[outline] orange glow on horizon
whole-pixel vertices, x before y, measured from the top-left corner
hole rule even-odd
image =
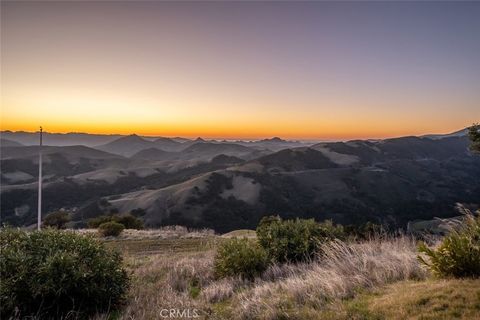
[[[49,132],[80,132],[104,134],[128,134],[236,139],[261,139],[276,136],[287,139],[324,140],[366,139],[453,132],[480,121],[478,58],[478,19],[467,21],[462,15],[449,22],[435,14],[436,10],[417,10],[432,16],[430,20],[410,9],[397,16],[408,5],[392,4],[362,4],[367,10],[350,10],[354,4],[321,2],[275,3],[187,3],[118,1],[114,2],[29,2],[3,1],[1,25],[1,92],[0,129],[17,131],[35,131],[40,124]],[[417,34],[412,28],[420,25],[425,28]],[[469,18],[472,11],[466,7]]]
[[[113,134],[125,135],[136,134],[143,136],[156,136],[193,138],[200,137],[210,139],[225,139],[229,140],[240,139],[252,140],[279,137],[286,139],[311,140],[343,140],[366,139],[380,139],[404,136],[429,134],[434,133],[449,133],[467,127],[470,123],[460,126],[437,128],[398,129],[394,130],[374,126],[362,128],[358,127],[340,126],[336,128],[324,126],[324,130],[316,130],[310,127],[300,126],[294,126],[275,128],[257,128],[253,126],[232,123],[221,126],[211,127],[199,125],[156,125],[152,124],[134,125],[109,124],[101,126],[75,123],[54,123],[45,121],[40,123],[17,123],[7,124],[2,121],[1,130],[35,132],[40,124],[44,127],[44,131],[52,133],[66,133]]]

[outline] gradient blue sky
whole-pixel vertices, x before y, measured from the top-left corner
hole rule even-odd
[[[372,138],[457,130],[480,120],[480,2],[233,2],[182,3],[154,2],[1,2],[2,129],[35,130],[40,123],[50,131],[82,131],[102,133],[129,133],[237,138],[279,136],[295,138]]]

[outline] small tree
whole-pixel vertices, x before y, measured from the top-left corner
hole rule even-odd
[[[470,150],[474,151],[472,152],[480,153],[480,124],[473,124],[469,129],[469,137],[471,141]]]
[[[64,211],[55,211],[57,212],[48,213],[43,220],[43,224],[44,226],[53,227],[59,229],[64,229],[67,222],[68,223],[71,219],[70,220],[70,215],[68,212]]]

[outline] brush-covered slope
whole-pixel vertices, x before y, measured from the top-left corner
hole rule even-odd
[[[167,160],[171,159],[174,155],[174,153],[169,152],[156,148],[147,148],[149,149],[144,149],[136,153],[129,158],[134,159],[155,160]]]
[[[177,142],[185,148],[178,151],[165,151],[151,145],[156,142],[132,136],[127,141],[150,147],[139,151],[130,158],[84,147],[45,147],[44,203],[46,212],[64,207],[75,212],[75,221],[79,223],[104,212],[95,205],[101,198],[108,198],[120,212],[141,208],[147,213],[143,218],[147,226],[178,224],[195,227],[209,227],[221,231],[255,227],[261,217],[267,214],[278,214],[288,217],[312,217],[321,220],[330,218],[345,224],[372,221],[405,227],[409,220],[455,216],[454,206],[456,202],[478,203],[480,196],[480,157],[469,153],[467,137],[447,137],[440,139],[409,137],[374,141],[364,140],[316,144],[311,147],[302,147],[282,150],[274,153],[235,143],[197,141]],[[36,201],[37,147],[7,147],[2,150],[2,218],[15,226],[33,222]]]
[[[125,165],[127,160],[120,156],[111,154],[91,148],[83,146],[75,146],[61,147],[43,146],[42,152],[44,179],[47,181],[60,177],[68,176],[108,167],[116,167]],[[37,179],[38,171],[39,148],[36,146],[23,146],[19,147],[1,147],[1,172],[2,184],[5,190],[7,185],[32,182]]]
[[[222,231],[238,228],[250,228],[255,226],[262,215],[269,214],[278,214],[289,217],[300,216],[321,219],[333,219],[342,223],[361,223],[369,220],[404,227],[409,220],[432,218],[436,216],[445,217],[455,215],[454,206],[456,202],[476,202],[480,197],[480,158],[469,153],[467,139],[455,137],[437,140],[407,137],[378,141],[353,141],[342,143],[322,143],[309,148],[301,148],[285,150],[206,175],[199,186],[198,180],[184,182],[180,187],[154,191],[145,191],[149,198],[159,194],[158,202],[142,203],[142,192],[133,196],[122,196],[122,210],[138,206],[147,210],[146,223],[152,225],[177,223],[197,227],[209,227]]]

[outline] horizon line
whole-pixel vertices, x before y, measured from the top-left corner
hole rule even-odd
[[[398,135],[382,137],[365,137],[339,138],[332,137],[318,138],[314,137],[294,138],[284,138],[280,135],[262,136],[264,137],[250,138],[230,137],[230,138],[218,136],[212,137],[197,135],[190,135],[186,136],[178,135],[141,134],[133,133],[102,133],[74,131],[62,132],[55,132],[43,131],[44,134],[62,135],[75,134],[95,135],[104,136],[122,136],[120,137],[135,135],[140,137],[157,138],[169,138],[173,139],[178,138],[192,140],[198,139],[199,138],[211,140],[221,140],[232,141],[236,140],[241,141],[251,141],[266,140],[275,138],[279,138],[286,141],[337,141],[360,140],[381,140],[390,139],[413,136],[415,137],[419,137],[431,135],[444,135],[453,134],[469,128],[471,126],[467,126],[455,131],[441,133],[437,132],[434,133],[428,132],[420,134],[414,134]],[[15,133],[24,133],[33,134],[41,132],[39,131],[33,131],[2,129],[0,133],[8,132]]]

